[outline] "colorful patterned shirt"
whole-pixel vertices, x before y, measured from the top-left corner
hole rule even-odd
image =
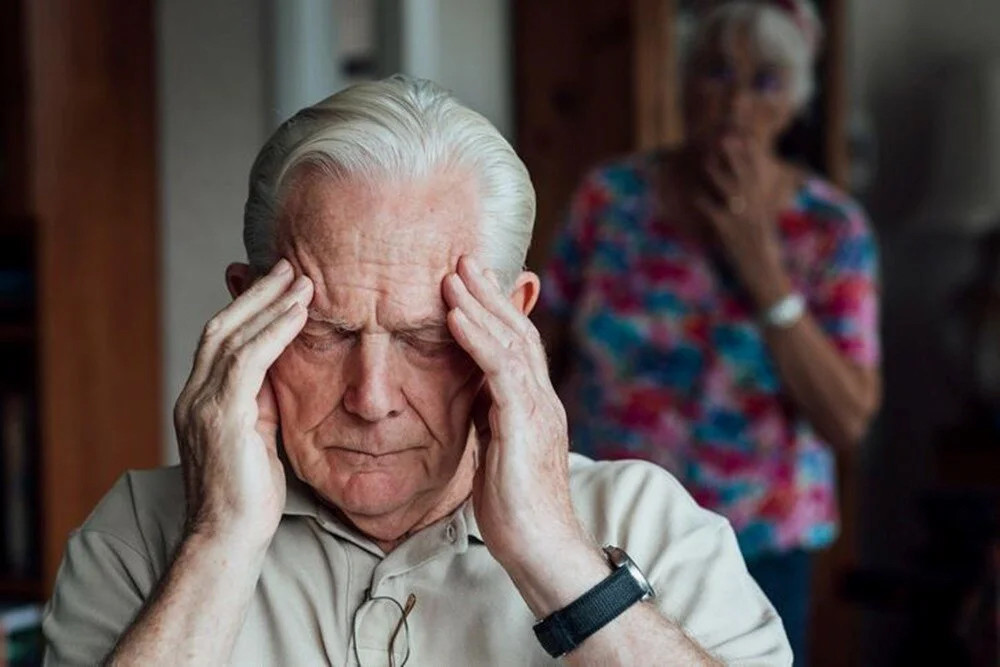
[[[638,458],[658,463],[678,477],[700,504],[730,519],[746,557],[796,548],[821,548],[834,540],[837,528],[834,457],[828,445],[821,441],[787,395],[756,318],[754,307],[719,248],[692,240],[659,214],[651,179],[656,156],[650,153],[605,166],[590,174],[575,195],[567,225],[558,237],[543,282],[543,308],[570,324],[568,375],[559,390],[569,413],[572,448],[590,457],[606,459]],[[841,355],[868,368],[879,364],[877,248],[861,207],[822,179],[808,178],[778,222],[784,264],[795,288],[805,296],[809,311]]]

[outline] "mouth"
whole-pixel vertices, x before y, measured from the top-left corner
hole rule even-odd
[[[420,447],[409,447],[383,452],[373,452],[357,448],[341,446],[327,447],[327,451],[348,464],[360,466],[373,466],[388,465],[393,463],[403,456],[423,448]]]

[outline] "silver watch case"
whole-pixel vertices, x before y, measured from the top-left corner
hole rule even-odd
[[[644,601],[650,599],[655,598],[655,591],[652,587],[643,573],[635,563],[623,549],[612,545],[607,545],[602,548],[614,570],[626,568],[630,576],[638,583],[644,594],[641,600]]]

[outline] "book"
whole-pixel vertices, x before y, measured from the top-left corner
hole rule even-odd
[[[36,603],[6,604],[0,603],[0,631],[4,637],[40,627],[42,616],[42,606]]]
[[[23,392],[8,390],[0,395],[0,450],[3,474],[2,496],[3,524],[5,534],[3,559],[5,575],[26,578],[33,574],[34,558],[34,516],[35,504],[31,495],[33,473],[31,444],[29,440],[29,427],[30,417],[28,396]]]
[[[27,667],[41,664],[43,641],[41,632],[42,606],[33,602],[26,604],[0,604],[0,666],[17,667]]]
[[[23,323],[31,320],[34,301],[34,279],[32,275],[27,269],[4,266],[0,265],[0,323],[13,324]]]

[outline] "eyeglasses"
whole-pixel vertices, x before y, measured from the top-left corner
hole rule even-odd
[[[366,601],[355,611],[352,621],[352,634],[355,658],[358,664],[363,666],[359,651],[359,620],[363,619],[362,611],[366,614],[378,605],[387,604],[398,612],[399,618],[387,641],[388,663],[390,667],[397,667],[396,660],[395,644],[402,630],[405,634],[406,649],[401,662],[398,667],[404,667],[410,656],[410,640],[408,622],[408,617],[416,603],[416,596],[410,593],[403,605],[393,598],[388,596],[366,597]]]
[[[754,93],[763,96],[775,95],[784,92],[787,84],[779,67],[771,65],[762,65],[752,72],[748,81],[743,81],[733,65],[723,61],[710,61],[699,68],[698,73],[705,83],[718,88],[727,88],[743,85]]]

